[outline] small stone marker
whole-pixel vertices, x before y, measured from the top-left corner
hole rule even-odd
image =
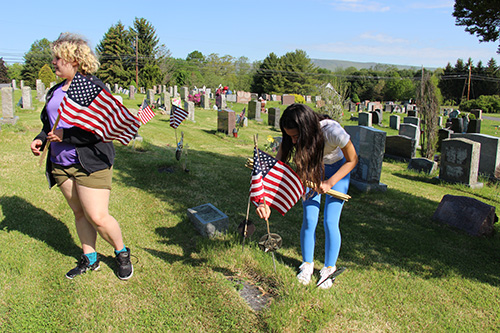
[[[494,232],[494,222],[498,219],[495,213],[495,207],[484,203],[473,198],[461,196],[445,195],[442,199],[438,207],[432,217],[433,220],[458,228],[473,236],[492,236]]]
[[[437,170],[437,162],[435,162],[429,159],[425,158],[412,158],[409,163],[408,168],[408,170],[413,170],[419,172],[423,172],[427,174],[431,174],[435,171]]]
[[[227,215],[222,212],[210,203],[209,203],[192,208],[188,208],[187,213],[189,218],[192,222],[197,230],[205,237],[212,237],[226,232],[228,228],[229,221]]]

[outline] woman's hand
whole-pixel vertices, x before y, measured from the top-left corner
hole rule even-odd
[[[47,140],[50,142],[62,142],[63,134],[63,129],[56,129],[56,130],[49,132],[47,136]]]
[[[257,213],[260,218],[265,220],[269,219],[271,212],[270,208],[267,204],[261,203],[260,203],[256,210]]]
[[[40,149],[43,143],[40,139],[33,140],[30,146],[32,153],[36,156],[42,155],[41,154]]]
[[[315,190],[316,192],[320,194],[324,194],[330,190],[330,189],[334,186],[330,184],[330,179],[322,181],[320,185]]]

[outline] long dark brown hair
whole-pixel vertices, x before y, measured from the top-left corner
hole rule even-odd
[[[320,123],[323,117],[306,105],[297,103],[289,106],[285,109],[280,119],[280,127],[282,132],[281,155],[281,161],[287,163],[293,158],[296,167],[296,171],[303,183],[307,180],[319,185],[323,177],[324,173],[323,155],[325,142]],[[297,129],[299,134],[296,144],[293,144],[292,139],[284,130]]]

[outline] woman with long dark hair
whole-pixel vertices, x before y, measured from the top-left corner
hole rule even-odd
[[[319,287],[326,289],[333,285],[333,279],[329,278],[336,270],[336,264],[340,250],[341,238],[339,224],[344,201],[333,197],[325,193],[331,189],[347,194],[350,180],[350,173],[358,162],[357,154],[348,134],[338,122],[320,115],[306,105],[300,104],[293,104],[286,108],[280,120],[280,126],[282,133],[282,141],[276,158],[288,164],[292,159],[296,167],[296,171],[304,184],[311,182],[316,187],[307,189],[303,202],[303,222],[300,235],[303,262],[299,268],[298,281],[305,285],[309,283],[314,272],[314,265],[315,231],[318,223],[321,199],[322,194],[326,195],[324,213],[325,243],[325,259],[324,266],[320,271]],[[257,213],[262,219],[270,218],[270,207],[261,202],[257,208]]]

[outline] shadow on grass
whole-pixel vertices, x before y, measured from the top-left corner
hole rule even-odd
[[[5,217],[0,223],[0,229],[5,229],[8,231],[18,231],[26,235],[45,243],[57,251],[65,255],[78,258],[82,251],[80,247],[75,244],[67,226],[59,220],[53,217],[42,209],[35,207],[24,199],[17,196],[5,196],[0,198],[0,206]]]
[[[344,206],[341,221],[342,243],[339,264],[349,263],[363,267],[375,267],[379,269],[395,269],[428,279],[457,275],[495,285],[500,285],[499,249],[500,243],[498,234],[491,238],[477,238],[434,222],[431,218],[439,203],[393,189],[383,193],[378,192],[362,193],[353,188],[350,192],[352,198]],[[250,176],[250,170],[244,167],[247,157],[229,156],[208,151],[190,150],[190,173],[182,173],[172,149],[150,145],[149,151],[139,154],[128,147],[119,148],[115,168],[120,174],[118,181],[128,186],[140,188],[167,203],[167,214],[184,216],[179,225],[167,225],[155,229],[166,244],[174,244],[182,247],[183,255],[172,254],[152,248],[146,250],[168,262],[182,260],[198,265],[201,261],[189,258],[197,250],[192,241],[201,237],[185,216],[188,208],[207,203],[211,203],[229,216],[229,233],[237,233],[238,225],[246,214]],[[299,237],[302,220],[302,207],[300,202],[284,216],[273,212],[270,221],[270,231],[283,237],[283,247],[301,254]],[[317,231],[315,262],[324,261],[324,230],[321,216]],[[266,224],[256,217],[255,211],[252,207],[250,219],[254,220],[257,229],[250,242],[257,242],[266,232]],[[281,255],[279,249],[276,253],[277,260],[297,268],[301,261],[300,254],[297,258]],[[420,182],[434,182],[425,177],[399,174],[418,188]],[[170,173],[159,173],[159,168],[172,166],[175,172]],[[213,241],[204,246],[229,246]],[[252,147],[249,147],[248,158],[252,153]]]

